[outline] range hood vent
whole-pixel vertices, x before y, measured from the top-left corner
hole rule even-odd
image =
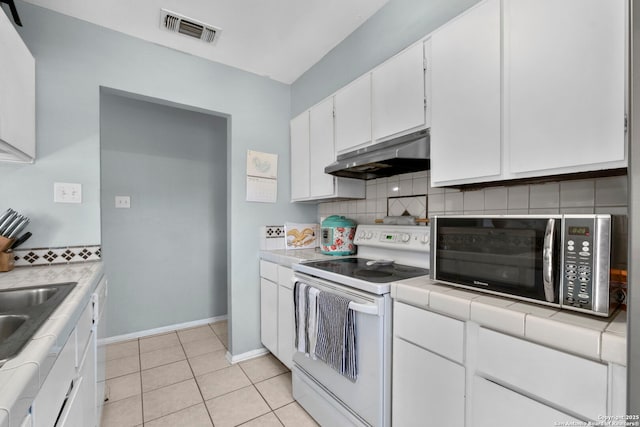
[[[160,27],[169,31],[178,33],[201,40],[208,43],[214,43],[219,37],[221,29],[199,21],[165,9],[161,9],[161,16]]]
[[[326,167],[324,172],[335,176],[367,180],[430,169],[430,144],[429,133],[427,129],[347,153],[338,156],[337,161]]]

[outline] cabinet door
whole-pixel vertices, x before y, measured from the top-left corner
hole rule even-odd
[[[2,60],[0,70],[0,160],[24,161],[31,162],[35,156],[35,60],[6,15],[3,10],[0,10],[0,52],[2,52]]]
[[[84,380],[79,391],[78,406],[74,411],[80,412],[79,416],[83,420],[82,424],[77,424],[84,426],[96,426],[98,423],[96,410],[97,386],[96,357],[96,335],[94,330],[90,336],[89,342],[84,359],[77,374]],[[76,424],[68,424],[72,426]]]
[[[331,175],[325,173],[324,168],[335,161],[334,132],[333,107],[333,97],[330,98],[315,106],[310,111],[310,146],[309,150],[310,160],[310,197],[320,197],[333,195],[335,190],[334,183],[335,178]]]
[[[371,142],[371,74],[368,73],[346,87],[337,92],[335,96],[335,128],[336,134],[335,139],[336,153],[341,154],[349,151],[359,146],[365,146]]]
[[[431,175],[432,185],[476,178],[499,177],[501,170],[501,45],[500,0],[491,0],[474,8],[440,28],[431,36],[431,91],[432,95],[431,128]]]
[[[479,377],[474,377],[471,412],[469,419],[471,420],[471,427],[511,427],[515,425],[522,427],[538,427],[543,426],[566,425],[559,423],[572,422],[577,422],[570,425],[583,425],[579,420],[536,401],[531,399]]]
[[[293,290],[279,285],[278,290],[278,358],[291,370],[293,363],[292,359],[294,351],[294,315]]]
[[[373,71],[372,76],[372,110],[373,138],[377,140],[425,126],[425,117],[424,60],[423,43],[418,43],[389,60]]]
[[[278,285],[268,280],[261,278],[260,284],[261,292],[261,340],[263,344],[268,350],[277,355],[278,347],[278,340],[277,336],[278,332],[277,324],[278,308]]]
[[[49,372],[36,397],[33,404],[34,427],[50,427],[64,405],[65,399],[76,373],[76,331],[74,328],[66,343],[58,355],[53,366]]]
[[[558,169],[555,173],[602,169],[607,162],[618,162],[617,167],[626,166],[624,121],[625,113],[625,68],[626,0],[506,0],[505,5],[505,98],[506,142],[510,148],[509,166],[512,173],[543,174],[530,172]]]
[[[309,168],[310,164],[309,151],[309,113],[308,111],[291,120],[290,125],[290,129],[291,180],[291,196],[292,200],[301,199],[309,197],[309,189],[310,181]]]
[[[465,417],[465,371],[464,367],[420,348],[403,340],[394,338],[393,357],[392,424],[396,426],[463,426]]]

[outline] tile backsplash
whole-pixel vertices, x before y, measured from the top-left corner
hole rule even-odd
[[[101,245],[84,245],[82,246],[70,246],[46,248],[16,249],[14,252],[15,266],[31,266],[48,265],[63,264],[93,261],[97,261],[101,259]]]
[[[427,201],[428,216],[448,214],[529,214],[570,213],[598,213],[627,214],[627,176],[620,176],[509,186],[495,186],[463,191],[452,188],[433,188],[429,186],[430,181],[429,170],[386,178],[366,181],[366,199],[356,200],[325,202],[318,205],[318,219],[331,215],[343,215],[360,223],[370,224],[388,214],[389,198],[426,195]]]

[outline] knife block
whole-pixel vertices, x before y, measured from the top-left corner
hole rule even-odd
[[[0,272],[6,272],[11,271],[14,267],[15,261],[13,252],[9,249],[13,243],[15,239],[9,239],[5,237],[0,236]]]

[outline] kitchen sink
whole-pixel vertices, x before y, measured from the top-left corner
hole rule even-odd
[[[28,318],[28,316],[22,315],[0,315],[0,342],[1,342],[12,335]]]
[[[52,286],[50,287],[40,287],[32,289],[10,290],[0,291],[0,313],[8,311],[12,311],[27,308],[44,303],[52,297],[59,291],[59,287]]]
[[[63,301],[76,285],[76,282],[67,282],[29,287],[8,289],[0,291],[0,367],[10,359],[16,356]]]

